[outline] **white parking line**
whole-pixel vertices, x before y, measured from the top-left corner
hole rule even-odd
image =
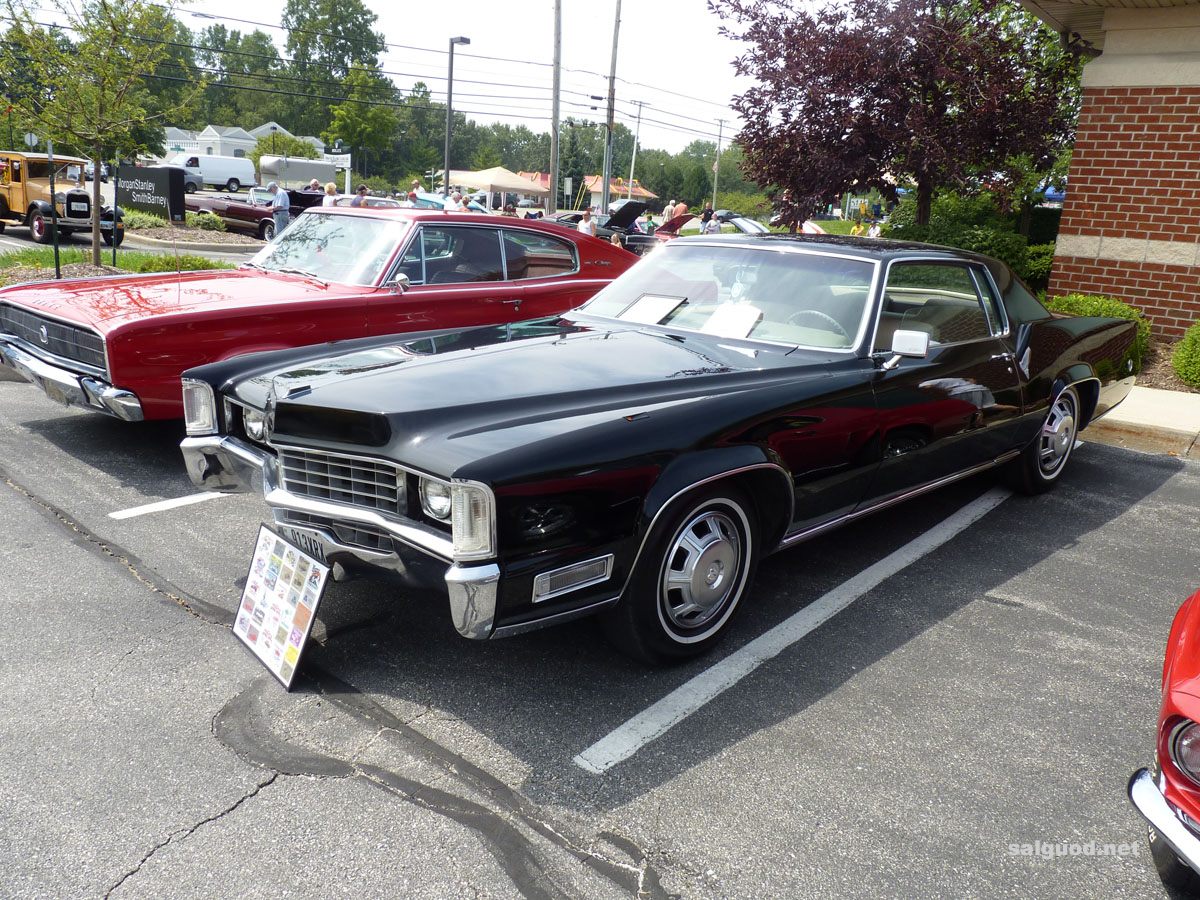
[[[125,519],[190,505],[225,496],[228,494],[210,492],[196,494],[152,503],[132,508],[109,513],[109,517],[115,519]]]
[[[1008,489],[997,487],[988,491],[929,530],[818,599],[770,630],[693,678],[577,755],[573,762],[589,772],[599,775],[624,760],[683,720],[888,578],[942,545],[988,513],[1012,494]]]

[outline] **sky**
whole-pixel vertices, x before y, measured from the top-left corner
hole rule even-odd
[[[467,36],[472,44],[455,48],[453,107],[479,123],[524,124],[536,132],[550,131],[554,10],[554,0],[443,0],[439,2],[365,0],[365,5],[379,16],[376,27],[388,43],[380,64],[400,88],[407,90],[419,79],[427,83],[439,103],[445,100],[449,38]],[[637,131],[638,101],[643,102],[639,146],[678,152],[694,140],[716,141],[720,132],[722,149],[741,126],[728,102],[751,83],[734,75],[732,61],[742,50],[741,45],[717,33],[721,23],[702,0],[622,0],[618,40],[615,120]],[[616,0],[562,0],[560,122],[570,116],[602,124],[606,115],[605,101],[590,100],[591,95],[606,97],[611,59]],[[257,27],[270,34],[283,55],[286,35],[278,26],[283,4],[277,0],[195,0],[179,10],[180,21],[197,32],[217,18],[228,28],[248,32]]]

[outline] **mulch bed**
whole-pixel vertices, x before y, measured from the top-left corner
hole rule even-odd
[[[1196,393],[1200,392],[1183,382],[1174,371],[1171,362],[1174,344],[1167,341],[1152,339],[1147,356],[1143,362],[1143,367],[1137,378],[1136,384],[1139,386],[1167,390]]]
[[[55,274],[54,269],[23,266],[0,268],[0,285],[9,285],[30,282],[54,280]],[[97,267],[87,263],[74,263],[61,266],[63,279],[82,278],[105,275],[128,274],[128,270],[102,265]]]
[[[208,230],[196,227],[176,224],[164,227],[143,229],[126,229],[126,237],[140,237],[165,242],[177,241],[183,243],[223,244],[259,247],[264,246],[264,242],[248,235],[239,233]]]

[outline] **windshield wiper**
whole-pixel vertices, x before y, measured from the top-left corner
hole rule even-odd
[[[260,264],[256,263],[252,261],[246,261],[238,266],[238,268],[250,268],[259,270],[264,271],[268,271],[265,267]]]
[[[294,267],[282,267],[280,268],[268,270],[285,274],[291,274],[306,278],[316,282],[324,287],[328,286],[328,282],[320,278],[312,273],[302,269]]]

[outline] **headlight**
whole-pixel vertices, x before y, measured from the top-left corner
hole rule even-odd
[[[1173,761],[1180,770],[1195,782],[1200,783],[1200,726],[1193,722],[1185,722],[1176,728],[1170,744],[1170,753]]]
[[[264,441],[266,433],[266,414],[257,410],[243,408],[243,426],[247,437],[255,441]]]
[[[465,482],[456,482],[451,485],[451,514],[452,520],[453,554],[456,560],[484,559],[494,555],[494,541],[495,529],[492,494],[486,486]]]
[[[426,478],[421,478],[419,484],[419,492],[422,511],[430,517],[440,521],[450,520],[452,511],[451,486],[445,483]]]
[[[182,379],[185,427],[188,434],[208,434],[217,432],[216,404],[212,389],[207,383],[189,379]]]

